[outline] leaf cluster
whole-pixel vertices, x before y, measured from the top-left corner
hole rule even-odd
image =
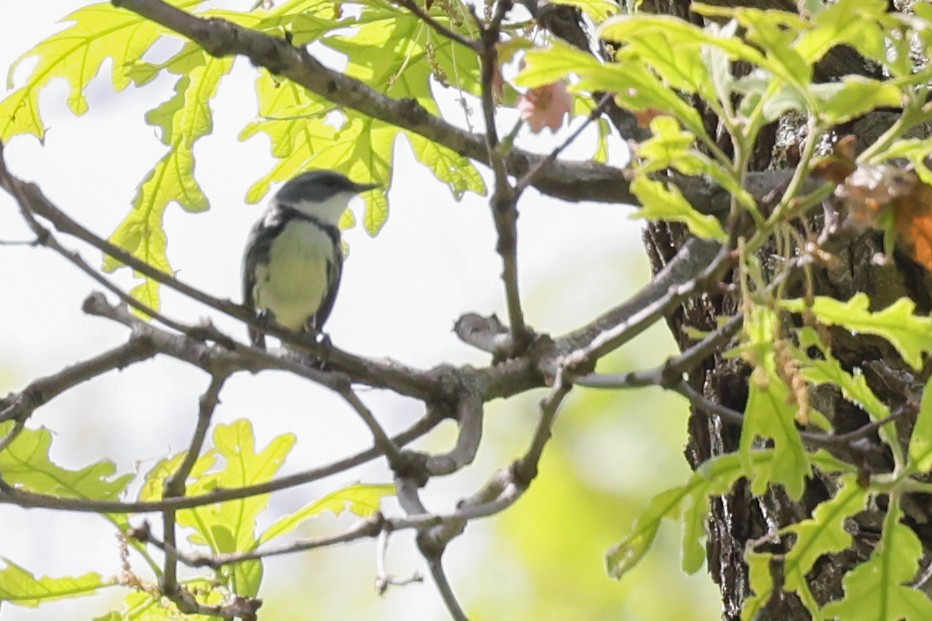
[[[342,515],[347,512],[366,519],[379,511],[382,498],[394,494],[394,485],[356,483],[334,490],[291,513],[283,514],[262,530],[257,530],[260,517],[268,507],[270,495],[266,494],[179,510],[175,516],[191,547],[208,555],[249,552],[294,532],[324,514]],[[137,501],[155,501],[163,498],[165,483],[185,459],[185,451],[162,459],[146,472],[117,474],[113,463],[105,460],[74,471],[56,464],[49,457],[53,437],[47,429],[25,430],[0,454],[0,471],[6,484],[26,491],[87,500],[117,500],[132,495]],[[48,601],[94,594],[103,588],[130,587],[123,610],[110,612],[105,619],[175,619],[179,611],[159,594],[158,585],[163,573],[142,544],[155,536],[148,534],[138,540],[126,538],[123,545],[134,547],[145,562],[147,573],[131,566],[127,557],[122,575],[109,577],[93,572],[74,577],[36,576],[7,558],[0,572],[0,599],[22,606],[36,607]],[[188,493],[202,495],[225,488],[231,489],[268,482],[277,474],[297,440],[292,434],[282,434],[257,451],[251,422],[240,420],[214,428],[211,447],[198,456],[186,482]],[[261,558],[218,567],[182,581],[183,586],[197,592],[204,602],[217,604],[235,595],[253,597],[259,592],[263,575]],[[133,532],[124,513],[105,516],[122,532]],[[0,432],[8,434],[12,423],[2,423]]]
[[[916,313],[914,301],[904,298],[877,310],[863,293],[844,301],[819,296],[784,300],[782,282],[794,261],[807,261],[805,253],[786,244],[788,237],[798,240],[790,222],[827,200],[830,187],[804,183],[819,160],[816,145],[839,125],[882,107],[902,110],[897,121],[852,163],[852,169],[907,156],[923,172],[932,144],[904,138],[909,131],[930,120],[926,91],[932,68],[914,63],[914,46],[930,50],[928,6],[909,15],[890,13],[882,0],[841,0],[831,3],[811,2],[809,14],[692,4],[692,10],[709,19],[704,27],[665,16],[630,14],[605,19],[598,34],[617,46],[609,63],[560,43],[530,53],[518,84],[531,87],[565,78],[579,93],[612,92],[616,102],[650,126],[651,137],[633,147],[633,190],[643,206],[638,217],[683,222],[695,236],[724,241],[735,238],[745,327],[732,353],[751,367],[738,451],[711,458],[684,484],[656,496],[625,539],[607,554],[609,573],[618,578],[632,569],[649,549],[664,517],[683,523],[683,570],[693,573],[702,567],[709,497],[727,494],[739,480],[747,480],[754,496],[779,487],[793,500],[800,500],[811,477],[834,480],[834,492],[807,519],[772,532],[767,542],[782,542],[785,554],[750,549],[746,555],[753,595],[745,601],[742,618],[755,619],[777,589],[795,593],[815,618],[927,619],[932,612],[930,599],[904,584],[915,578],[923,552],[916,534],[902,523],[902,497],[924,487],[930,464],[925,453],[932,400],[932,382],[927,382],[909,445],[905,447],[889,425],[891,410],[872,393],[860,368],[845,368],[833,355],[825,327],[887,339],[906,364],[918,373],[932,350],[932,319]],[[894,458],[891,472],[873,476],[859,475],[857,467],[811,446],[811,429],[832,433],[831,421],[808,402],[811,389],[831,384],[878,424],[880,437]],[[764,205],[748,192],[749,158],[763,128],[790,113],[801,120],[806,136],[795,171],[772,204]],[[817,560],[852,547],[849,524],[871,501],[887,507],[880,541],[871,557],[846,574],[842,600],[818,601],[807,580]],[[852,75],[827,83],[817,81],[815,66],[836,46],[848,46],[884,70],[884,79]],[[687,177],[708,177],[731,194],[731,208],[717,218],[697,211],[684,196],[672,171]],[[754,252],[775,242],[787,267],[767,270]],[[696,99],[713,112],[728,142],[714,135],[693,104]],[[732,228],[739,214],[748,214],[756,225],[748,231]],[[751,68],[739,78],[731,70],[736,62]],[[932,213],[932,204],[917,205],[917,214]],[[778,582],[771,573],[775,561],[783,568]],[[921,262],[921,238],[914,251]],[[872,188],[884,188],[882,178]]]

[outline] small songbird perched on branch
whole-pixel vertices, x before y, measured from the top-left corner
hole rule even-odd
[[[343,259],[338,223],[351,198],[360,193],[376,188],[378,184],[358,184],[336,171],[317,170],[304,173],[287,182],[277,193],[260,219],[251,230],[245,249],[243,263],[244,305],[290,330],[319,333],[332,309],[340,282]],[[250,328],[250,338],[253,344],[264,347],[264,334]]]

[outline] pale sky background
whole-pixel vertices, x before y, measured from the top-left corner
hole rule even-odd
[[[365,356],[387,356],[425,368],[444,362],[486,364],[487,356],[460,343],[450,331],[455,319],[466,311],[506,316],[492,221],[485,200],[471,196],[459,203],[413,160],[402,140],[391,194],[391,217],[376,239],[357,228],[345,233],[351,249],[337,303],[327,327],[334,344]],[[65,107],[66,85],[59,80],[43,92],[41,110],[49,129],[44,146],[29,137],[16,138],[6,149],[7,164],[19,177],[37,182],[57,206],[105,237],[125,215],[137,185],[165,149],[142,119],[144,112],[171,95],[170,79],[114,95],[108,84],[109,63],[87,91],[91,112],[76,120]],[[529,192],[520,205],[519,263],[528,321],[538,331],[559,334],[581,324],[628,296],[649,277],[630,207],[562,204]],[[197,397],[207,386],[207,375],[162,357],[81,386],[39,410],[29,423],[55,429],[52,457],[60,464],[76,468],[106,456],[116,462],[119,472],[149,469],[160,457],[185,449],[195,422]],[[166,214],[170,259],[182,279],[216,296],[240,300],[240,254],[248,229],[262,207],[244,204],[246,189],[271,166],[267,140],[260,137],[241,144],[235,137],[255,113],[252,66],[241,59],[216,98],[214,132],[196,147],[198,179],[213,205],[209,212],[191,216],[172,204]],[[83,315],[79,306],[88,293],[101,288],[49,250],[0,246],[0,268],[5,294],[0,311],[0,393],[17,390],[31,380],[125,341],[127,330],[108,321]],[[299,471],[371,445],[368,432],[338,399],[315,387],[280,374],[266,373],[259,376],[238,375],[226,385],[214,424],[249,417],[261,447],[278,434],[291,431],[300,438],[283,472]],[[108,576],[118,572],[117,544],[110,525],[93,516],[0,506],[0,555],[41,574],[68,575],[94,569]],[[328,553],[268,562],[264,590],[270,610],[280,590],[297,589],[316,572],[294,569],[324,562],[335,584],[367,602],[373,600],[374,543],[364,542]],[[57,20],[85,3],[78,0],[47,0],[20,4],[0,19],[0,67],[8,67],[18,55],[54,31]],[[417,611],[414,619],[447,619],[431,582],[393,590],[366,610],[387,619]],[[473,490],[507,460],[484,451],[469,470],[431,486],[425,496],[431,508],[442,511]],[[273,511],[289,511],[345,483],[390,481],[382,462],[272,497]],[[112,589],[99,596],[36,609],[3,606],[3,621],[89,618],[120,596]],[[489,406],[489,435],[504,416],[520,416],[523,426],[502,431],[508,456],[523,450],[536,418],[536,392],[516,405],[496,403]],[[455,589],[475,589],[471,556],[484,548],[486,524],[475,524],[450,548],[450,568]],[[611,458],[616,478],[602,482],[607,488],[643,487],[644,481],[632,481],[655,450],[646,442],[635,443]],[[418,404],[368,390],[362,396],[389,429],[402,428],[422,414]],[[164,312],[190,324],[204,314],[229,333],[245,340],[244,329],[232,320],[164,291]],[[408,535],[393,539],[390,570],[399,575],[424,568]],[[0,240],[30,238],[11,199],[0,192]],[[341,602],[314,600],[315,619],[347,618]],[[672,424],[685,427],[685,408],[675,399],[671,408],[647,415],[668,416]],[[64,236],[61,240],[97,265],[100,254]],[[686,464],[674,453],[682,466],[656,484],[655,493],[682,477]],[[446,429],[429,446],[442,450],[453,435]],[[659,363],[668,351],[656,349],[640,366]],[[543,153],[553,141],[546,135],[532,142]],[[451,106],[450,121],[462,123],[462,110]],[[588,157],[592,146],[580,145],[576,157]],[[21,85],[28,63],[15,76]],[[127,285],[127,273],[116,277]]]

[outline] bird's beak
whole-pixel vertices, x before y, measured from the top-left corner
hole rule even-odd
[[[367,184],[355,184],[355,189],[357,194],[366,192],[367,191],[379,188],[381,187],[380,184],[374,183]]]

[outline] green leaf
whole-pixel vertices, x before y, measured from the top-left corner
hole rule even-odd
[[[707,33],[686,21],[666,16],[654,16],[649,18],[639,15],[620,15],[600,29],[603,37],[626,44],[616,55],[616,59],[624,63],[646,63],[657,73],[668,87],[688,93],[698,93],[708,101],[717,101],[713,82],[700,50],[710,39]]]
[[[857,404],[875,421],[882,420],[889,416],[889,408],[877,398],[868,385],[863,374],[858,371],[853,374],[844,370],[828,348],[824,347],[813,329],[805,328],[799,332],[801,348],[818,347],[822,358],[812,358],[797,350],[797,358],[802,364],[800,372],[806,380],[816,385],[831,384],[840,388],[845,399]]]
[[[811,64],[819,60],[835,46],[846,45],[855,48],[863,55],[881,64],[888,64],[887,45],[889,34],[877,21],[886,18],[887,5],[884,0],[837,0],[816,13],[813,20],[814,26],[804,31],[795,44],[795,50],[805,61]]]
[[[363,484],[359,483],[347,486],[329,493],[323,497],[310,503],[296,512],[281,518],[271,525],[261,536],[258,543],[261,544],[293,531],[303,523],[328,511],[340,516],[345,510],[361,517],[368,517],[376,513],[380,508],[382,498],[395,494],[395,486],[391,484]]]
[[[908,452],[912,467],[924,472],[932,470],[932,378],[926,384],[924,388],[917,418],[911,435]]]
[[[138,501],[156,501],[163,499],[164,486],[166,479],[179,469],[188,452],[184,451],[173,457],[159,460],[146,474],[138,495]],[[196,480],[204,475],[215,466],[217,458],[217,451],[210,450],[197,459],[187,480]]]
[[[821,556],[842,551],[851,546],[852,538],[845,526],[846,520],[862,511],[870,493],[858,483],[857,475],[847,474],[838,480],[839,488],[834,497],[818,505],[813,512],[812,517],[787,527],[784,532],[795,534],[796,540],[793,546],[784,557],[785,589],[797,590],[805,583],[807,575]]]
[[[750,471],[750,456],[757,437],[773,439],[776,457],[770,468],[751,479],[751,491],[756,495],[764,494],[768,484],[777,483],[782,484],[791,498],[800,499],[805,488],[805,478],[811,474],[811,468],[798,431],[795,426],[796,407],[789,402],[790,390],[775,372],[758,367],[750,379],[750,390],[745,412],[745,421],[741,431],[740,452]]]
[[[239,135],[241,141],[262,133],[266,134],[272,144],[272,155],[279,160],[269,173],[253,184],[247,195],[247,201],[257,203],[269,190],[272,182],[287,180],[301,172],[312,162],[314,154],[335,139],[339,128],[326,122],[325,118],[331,109],[330,105],[312,97],[307,90],[289,81],[281,81],[262,70],[255,83],[259,110],[259,119],[247,125]]]
[[[782,529],[781,534],[795,534],[795,543],[782,559],[784,582],[783,587],[786,591],[799,593],[808,590],[806,576],[821,556],[846,550],[851,546],[852,538],[845,528],[846,520],[863,510],[869,493],[859,485],[855,474],[848,474],[839,479],[839,488],[835,496],[817,506],[810,518]],[[760,610],[770,601],[774,589],[770,571],[770,563],[775,556],[771,554],[754,553],[749,555],[750,579],[755,596],[747,598],[742,611],[742,619],[754,619]],[[816,617],[819,613],[817,603],[810,611]],[[810,598],[800,597],[805,602]]]
[[[205,494],[220,488],[229,489],[258,484],[270,480],[280,468],[295,442],[294,434],[284,434],[273,439],[263,450],[256,452],[252,426],[247,420],[239,420],[227,425],[219,425],[213,433],[214,453],[223,460],[222,470],[205,470],[212,464],[213,454],[200,458],[197,465],[199,476],[193,474],[187,485],[187,492],[192,495]],[[177,515],[178,524],[194,529],[190,539],[193,543],[208,545],[213,552],[251,551],[257,544],[255,531],[257,516],[268,506],[269,494],[264,494],[239,500],[228,501],[179,511]],[[257,593],[261,576],[261,562],[251,561],[224,568],[224,574],[229,580],[231,589],[238,594],[251,597]],[[145,488],[149,494],[181,456],[176,456],[174,460],[159,465],[159,471],[153,475]]]
[[[161,141],[169,146],[169,150],[139,186],[131,211],[112,234],[110,240],[146,263],[168,273],[172,272],[167,255],[167,241],[162,219],[166,208],[171,202],[176,202],[187,211],[194,212],[204,211],[209,207],[207,198],[194,178],[195,163],[193,150],[195,142],[212,131],[212,119],[209,100],[215,95],[221,79],[232,68],[232,58],[216,59],[208,55],[192,44],[188,44],[166,65],[168,69],[183,76],[176,83],[174,96],[147,114],[147,123],[161,129]],[[158,283],[147,279],[132,292],[139,300],[156,309],[159,305]],[[104,268],[109,271],[117,269],[122,264],[111,256],[104,260]]]
[[[749,209],[756,210],[757,206],[754,198],[741,184],[740,180],[733,175],[731,171],[720,165],[695,148],[695,136],[683,130],[677,120],[668,116],[660,116],[650,120],[651,137],[637,146],[635,152],[638,158],[638,174],[647,174],[672,168],[687,176],[708,176],[724,188],[744,206]]]
[[[873,334],[885,338],[895,347],[906,362],[917,369],[922,365],[922,353],[932,350],[932,318],[914,315],[915,303],[907,298],[901,298],[880,312],[869,312],[870,299],[865,293],[857,293],[846,303],[826,297],[816,297],[811,308],[812,313],[824,324],[844,327],[855,333]],[[781,301],[783,308],[792,312],[802,312],[809,308],[803,299]]]
[[[609,575],[618,579],[637,565],[652,545],[663,519],[683,516],[684,526],[684,569],[694,571],[700,567],[704,552],[699,542],[704,532],[703,524],[708,510],[707,496],[725,493],[743,473],[737,454],[731,453],[714,458],[701,465],[691,476],[686,485],[665,491],[651,499],[646,510],[636,519],[628,536],[607,553],[606,560]],[[762,451],[757,457],[766,462],[768,451]]]
[[[859,76],[846,76],[839,81],[813,85],[809,88],[820,105],[816,111],[827,124],[836,125],[860,116],[879,107],[901,107],[904,102],[904,96],[900,88],[896,85]]]
[[[49,601],[95,594],[99,588],[109,586],[98,573],[90,572],[81,576],[56,578],[48,576],[37,578],[27,570],[6,558],[2,559],[7,566],[0,571],[0,602],[9,602],[20,606],[35,607]]]
[[[670,489],[656,496],[650,501],[647,509],[638,517],[633,526],[632,531],[624,540],[615,546],[607,553],[606,560],[608,572],[611,577],[618,579],[637,565],[652,545],[660,526],[661,520],[666,517],[675,517],[679,514],[682,501],[690,491],[687,486]]]
[[[921,543],[915,533],[900,521],[902,513],[898,496],[892,495],[890,499],[880,541],[869,560],[855,567],[843,579],[844,595],[842,599],[831,602],[823,608],[822,615],[827,618],[837,618],[842,621],[852,621],[866,619],[886,620],[891,619],[904,619],[908,621],[922,621],[932,618],[932,602],[925,593],[912,587],[908,582],[915,578],[923,552]]]
[[[441,145],[412,132],[405,131],[405,135],[408,139],[416,158],[423,164],[429,168],[437,179],[447,185],[456,200],[460,200],[467,190],[482,196],[486,195],[487,190],[485,183],[478,171],[468,159]]]
[[[727,236],[716,218],[710,215],[704,215],[695,210],[685,198],[677,187],[649,179],[644,176],[637,176],[631,184],[631,189],[641,203],[641,208],[631,217],[655,220],[670,220],[684,223],[694,235],[709,239],[726,240]]]
[[[764,60],[760,52],[737,37],[733,35],[733,29],[720,29],[714,26],[704,30],[685,20],[665,15],[639,14],[635,15],[620,15],[605,22],[599,29],[600,36],[605,39],[624,43],[643,42],[662,36],[685,54],[691,51],[697,53],[702,46],[716,47],[726,53],[732,60],[742,60],[754,64],[759,64]],[[645,60],[653,59],[646,43],[639,43],[639,50],[646,52]],[[671,60],[660,58],[661,64]]]
[[[746,343],[743,347],[744,355],[755,367],[749,381],[749,394],[745,409],[745,418],[741,433],[739,453],[751,483],[752,492],[757,495],[764,493],[769,484],[778,483],[784,485],[788,494],[793,498],[800,498],[804,488],[804,478],[810,474],[811,468],[798,431],[795,425],[796,407],[792,402],[790,390],[777,373],[774,343],[778,338],[779,318],[775,310],[755,304],[746,315],[744,330]],[[757,476],[751,477],[753,447],[758,437],[773,439],[776,458],[771,462],[770,467],[758,471]]]
[[[213,435],[214,449],[223,462],[222,470],[211,470],[192,480],[188,485],[188,494],[204,494],[219,488],[236,488],[266,482],[279,470],[296,440],[294,434],[284,434],[273,439],[263,450],[256,452],[252,426],[249,421],[241,419],[230,424],[217,426]],[[269,494],[239,499],[178,512],[179,523],[195,528],[215,552],[228,552],[251,549],[256,542],[254,531],[256,517],[268,506]]]
[[[103,460],[78,470],[70,470],[53,463],[48,456],[53,435],[46,429],[33,430],[26,428],[0,455],[0,471],[6,483],[29,491],[62,497],[101,500],[118,500],[135,475],[129,474],[115,476],[116,468],[112,461]]]
[[[590,19],[597,23],[601,22],[611,15],[615,15],[619,12],[619,8],[618,4],[609,0],[553,0],[553,4],[572,6],[577,8],[584,12]]]
[[[106,60],[110,60],[112,66],[111,81],[117,92],[125,89],[132,81],[127,69],[133,66],[161,35],[162,30],[159,25],[132,12],[117,8],[106,2],[83,7],[68,15],[63,21],[71,22],[70,26],[46,39],[18,58],[8,72],[8,88],[13,88],[12,78],[17,66],[28,58],[38,58],[37,62],[22,87],[12,92],[0,102],[0,142],[7,143],[14,135],[31,134],[43,139],[46,129],[40,116],[38,100],[40,91],[56,78],[64,78],[70,87],[67,103],[72,112],[79,117],[87,111],[88,103],[83,92]],[[200,4],[203,0],[175,0],[169,3],[188,11]]]
[[[331,0],[290,0],[279,5],[261,17],[261,21],[252,26],[255,29],[270,33],[286,31],[290,33],[292,43],[296,46],[303,46],[317,40],[331,31],[345,27],[355,21],[353,18],[344,18],[338,4]]]
[[[601,63],[594,57],[579,50],[572,46],[555,40],[553,46],[546,48],[529,50],[525,56],[525,65],[515,79],[515,84],[521,87],[533,88],[554,83],[577,73],[589,76],[609,76],[611,72],[609,66]]]

